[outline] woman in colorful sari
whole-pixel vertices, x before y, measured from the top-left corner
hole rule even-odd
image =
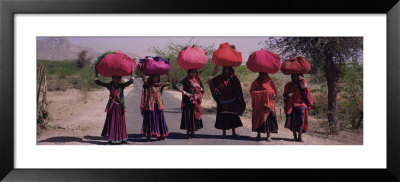
[[[285,105],[284,108],[286,116],[285,128],[290,129],[293,133],[293,141],[303,142],[302,133],[308,132],[308,113],[311,108],[313,104],[313,100],[310,93],[308,85],[302,74],[292,74],[291,77],[292,81],[287,83],[284,88],[284,92],[283,96]]]
[[[252,99],[252,107],[253,111],[252,116],[252,131],[257,132],[257,136],[256,138],[259,142],[261,139],[260,133],[267,133],[266,141],[270,142],[271,141],[270,137],[270,133],[278,133],[278,127],[275,112],[275,108],[274,101],[276,97],[276,90],[275,86],[273,82],[268,75],[268,73],[259,72],[259,75],[257,79],[253,81],[251,85],[250,92]]]
[[[202,96],[204,92],[203,85],[198,73],[197,69],[188,69],[188,76],[181,81],[176,86],[181,93],[182,91],[182,100],[181,104],[182,114],[180,128],[187,131],[186,139],[190,137],[194,138],[196,137],[195,132],[203,127],[202,118],[201,119],[202,111],[201,106],[202,100]]]
[[[243,96],[242,90],[239,79],[237,75],[234,71],[232,67],[228,67],[224,66],[222,73],[214,78],[214,76],[218,71],[218,67],[215,67],[213,74],[210,77],[208,82],[210,86],[210,90],[214,100],[217,102],[217,112],[216,119],[215,128],[223,130],[223,137],[227,136],[226,135],[226,130],[232,129],[232,136],[234,137],[238,136],[234,129],[243,125],[239,116],[243,115],[246,105]]]
[[[160,140],[164,140],[167,135],[168,137],[169,131],[165,119],[163,111],[164,109],[164,103],[162,99],[162,94],[164,87],[171,85],[171,82],[160,82],[160,75],[150,75],[148,79],[144,80],[140,107],[141,113],[143,117],[143,122],[142,126],[141,133],[146,136],[146,141],[150,141],[151,136],[156,136]],[[170,80],[169,74],[167,79]]]
[[[103,128],[101,136],[108,138],[108,144],[114,144],[127,143],[128,136],[127,133],[125,117],[125,109],[124,88],[128,86],[133,83],[133,70],[129,81],[121,84],[121,76],[113,76],[111,83],[104,83],[100,81],[98,77],[98,72],[95,68],[95,83],[100,86],[106,87],[110,91],[109,98],[105,111],[107,112],[106,120]],[[132,71],[134,68],[132,65]]]

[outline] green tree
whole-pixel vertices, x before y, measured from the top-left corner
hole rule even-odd
[[[267,48],[278,52],[284,59],[295,56],[303,56],[307,59],[312,60],[312,66],[319,68],[323,71],[327,81],[328,95],[328,114],[327,114],[330,131],[328,131],[332,134],[336,133],[336,127],[338,119],[337,114],[337,97],[338,89],[337,84],[342,75],[346,63],[350,60],[356,59],[362,55],[363,45],[363,37],[275,37],[267,39],[265,42],[260,43]]]
[[[342,83],[340,87],[341,93],[340,111],[339,118],[345,120],[350,123],[353,129],[359,129],[362,124],[363,118],[363,65],[354,60],[352,63],[348,63],[344,70],[343,75],[340,81]]]
[[[87,50],[83,50],[78,54],[78,58],[76,60],[76,64],[78,68],[82,68],[86,66],[89,62],[90,64],[90,60],[93,59],[88,57],[88,53]]]

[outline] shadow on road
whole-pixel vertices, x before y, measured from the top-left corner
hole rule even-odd
[[[133,142],[144,142],[145,144],[146,140],[146,139],[144,135],[138,134],[128,134],[128,141]]]
[[[53,137],[43,140],[37,142],[40,143],[48,142],[59,143],[75,142],[86,143],[99,145],[103,145],[108,143],[107,142],[104,138],[100,137],[97,137],[101,139],[94,139],[96,140],[102,140],[100,141],[86,141],[81,138],[77,137],[64,136],[61,136],[57,137]],[[85,136],[84,138],[88,139],[93,140],[93,139],[90,139],[91,136]],[[90,137],[89,138],[85,138],[88,137]]]
[[[105,137],[97,136],[85,136],[82,138],[90,140],[102,140],[102,141],[106,140]]]
[[[248,140],[252,141],[256,140],[254,139],[249,136],[243,136],[233,137],[229,135],[228,134],[225,138],[221,135],[217,135],[201,134],[196,134],[196,138],[201,139],[220,139],[237,140]],[[186,134],[182,133],[179,133],[171,132],[168,136],[167,138],[170,139],[186,139]]]
[[[220,135],[199,134],[196,134],[196,138],[199,139],[219,139],[236,140],[255,141],[255,138],[253,138],[249,136],[243,136],[233,137],[229,135],[228,134],[225,138]],[[128,134],[128,141],[135,142],[146,142],[146,137],[145,139],[144,135],[138,134]],[[182,140],[180,139],[186,140],[186,133],[184,133],[170,132],[168,136],[165,138],[169,139],[173,139]]]
[[[285,138],[275,137],[271,137],[271,140],[278,140],[291,142],[293,140],[290,138]]]
[[[91,144],[100,145],[104,145],[108,144],[107,140],[103,137],[99,136],[84,136],[83,138],[75,137],[63,136],[59,136],[61,137],[54,137],[39,141],[37,142],[40,143],[50,142],[55,143],[60,143],[77,142]],[[228,134],[225,138],[220,135],[197,134],[196,134],[198,140],[199,139],[215,139],[234,140],[255,141],[257,140],[253,137],[247,136],[243,136],[233,137],[229,135]],[[128,141],[130,142],[147,143],[146,139],[143,135],[139,134],[128,134]],[[165,138],[170,139],[178,139],[188,140],[185,138],[186,134],[182,133],[181,133],[172,132]],[[271,137],[272,140],[276,140],[291,141],[289,138]],[[152,140],[153,141],[154,140],[154,136]],[[87,139],[85,140],[82,139]]]
[[[168,136],[167,135],[167,139],[185,139],[186,134],[173,132],[170,132]]]
[[[208,108],[203,108],[202,106],[202,112],[205,114],[216,114],[216,107]]]
[[[170,109],[162,111],[165,113],[181,113],[183,112],[179,109],[180,110],[173,110]]]
[[[238,140],[244,140],[251,141],[255,141],[257,140],[253,137],[241,135],[236,137],[234,137],[227,135],[227,139]]]

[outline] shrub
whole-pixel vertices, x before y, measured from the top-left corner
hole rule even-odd
[[[86,65],[90,63],[90,60],[93,59],[88,57],[88,53],[87,50],[83,50],[78,54],[78,58],[74,61],[76,62],[76,66],[79,68],[84,68]]]
[[[341,92],[339,106],[339,115],[338,115],[340,119],[345,121],[345,124],[349,124],[353,129],[357,129],[362,126],[363,116],[363,66],[356,61],[354,61],[345,67],[343,75],[340,81],[342,83],[338,86]]]
[[[78,83],[76,84],[76,88],[82,90],[89,90],[95,88],[100,88],[95,84],[94,80],[95,76],[94,69],[94,65],[92,64],[86,66],[77,73]]]
[[[328,110],[328,106],[327,87],[326,82],[325,82],[321,84],[319,88],[310,89],[310,91],[312,95],[314,105],[313,105],[311,110],[310,111],[310,115],[315,115],[320,118],[326,118]]]
[[[326,79],[325,75],[323,71],[318,71],[314,74],[310,74],[311,76],[309,83],[310,81],[310,83],[319,84],[326,83]]]

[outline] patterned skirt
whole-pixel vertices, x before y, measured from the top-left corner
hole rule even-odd
[[[113,143],[121,143],[122,141],[126,141],[128,138],[126,126],[125,115],[123,107],[118,103],[114,103],[112,107],[107,113],[106,119],[101,136],[109,138],[107,139]]]
[[[144,115],[142,127],[141,132],[142,135],[149,136],[164,137],[168,136],[169,132],[165,119],[163,111],[158,109],[158,104],[154,102],[154,111],[151,111],[145,110],[143,115]]]
[[[189,104],[185,106],[184,106],[182,110],[182,116],[181,120],[180,129],[182,129],[190,131],[196,131],[199,129],[203,128],[203,124],[202,119],[199,120],[195,118],[194,109],[194,105]]]

